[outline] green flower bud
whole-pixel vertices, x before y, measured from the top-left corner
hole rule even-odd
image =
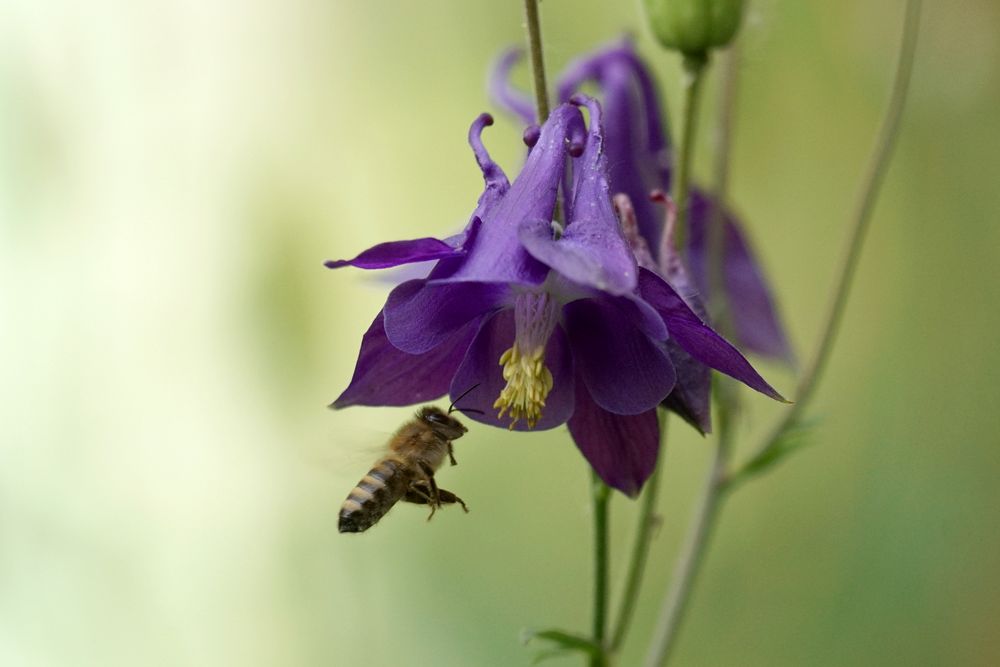
[[[650,25],[659,42],[668,49],[675,49],[689,55],[706,54],[710,49],[727,45],[733,38],[739,26],[744,4],[743,0],[643,0]]]

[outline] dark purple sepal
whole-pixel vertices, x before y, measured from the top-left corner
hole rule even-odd
[[[655,407],[669,394],[675,383],[674,369],[661,344],[653,340],[630,320],[631,314],[612,299],[578,299],[563,308],[564,320],[578,375],[583,380],[595,402],[608,411],[624,415],[642,413]]]
[[[477,319],[502,305],[509,294],[509,287],[503,284],[458,282],[452,283],[429,280],[412,280],[397,286],[389,295],[384,308],[385,332],[391,344],[408,354],[422,354],[436,347],[469,322]]]
[[[742,382],[752,388],[776,400],[786,400],[762,378],[739,351],[702,321],[683,300],[664,280],[654,273],[640,268],[639,291],[642,298],[660,313],[668,329],[671,339],[698,361],[705,364]]]
[[[364,269],[384,269],[412,263],[462,256],[465,251],[460,247],[454,247],[438,239],[428,237],[419,239],[387,242],[376,245],[362,252],[351,260],[329,260],[323,263],[328,268],[333,269],[349,266]]]
[[[577,90],[589,80],[593,80],[601,88],[606,108],[616,103],[616,110],[629,111],[617,115],[630,122],[633,129],[644,130],[642,145],[652,154],[662,150],[669,145],[660,116],[659,98],[652,75],[635,52],[631,39],[626,37],[575,60],[566,67],[557,84],[557,95],[561,102],[568,101]],[[608,108],[609,117],[612,111]]]
[[[711,433],[711,371],[709,367],[696,360],[674,341],[669,339],[666,344],[667,352],[676,372],[677,380],[674,388],[661,405],[677,414],[702,434]]]
[[[603,409],[590,396],[583,381],[578,379],[576,386],[576,402],[572,418],[567,422],[574,442],[597,474],[608,486],[619,490],[631,497],[637,496],[643,485],[655,468],[659,451],[659,429],[655,408],[635,415],[619,415]]]
[[[352,379],[348,387],[330,406],[337,409],[355,405],[380,406],[402,406],[434,400],[447,393],[451,380],[476,332],[479,324],[471,322],[456,331],[439,345],[423,354],[413,355],[402,352],[391,344],[386,337],[383,324],[383,313],[380,311],[363,337],[360,351]]]
[[[464,413],[469,419],[492,426],[507,428],[511,421],[509,417],[497,418],[498,410],[492,406],[506,385],[499,360],[504,352],[513,345],[515,334],[514,311],[507,309],[494,314],[483,322],[452,381],[450,392],[453,399],[468,391],[459,403],[459,407],[482,411],[483,415],[473,412]],[[556,427],[566,422],[572,414],[574,401],[574,384],[573,363],[568,342],[561,328],[557,326],[546,345],[545,364],[553,376],[553,387],[547,398],[541,418],[532,430],[544,430]],[[522,419],[513,429],[519,431],[530,430]]]
[[[746,351],[794,364],[794,356],[778,314],[772,291],[748,242],[741,230],[739,221],[727,211],[723,215],[724,226],[724,283],[728,306],[737,341]],[[695,189],[691,198],[686,258],[695,283],[702,292],[712,298],[708,291],[711,283],[708,276],[709,228],[712,221],[714,202],[705,194]]]

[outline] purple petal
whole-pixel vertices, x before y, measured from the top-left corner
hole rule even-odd
[[[609,171],[608,175],[612,193],[626,193],[635,207],[640,232],[654,252],[658,249],[662,225],[661,218],[648,198],[651,189],[669,189],[669,153],[655,88],[649,72],[638,58],[630,44],[626,42],[596,52],[592,55],[575,63],[560,82],[559,91],[566,99],[587,80],[596,81],[604,110],[605,150]]]
[[[549,269],[529,255],[518,240],[518,227],[523,220],[552,219],[557,193],[567,160],[567,145],[582,145],[585,131],[581,112],[571,105],[561,105],[555,109],[542,127],[539,141],[531,151],[523,169],[512,185],[483,215],[483,223],[474,243],[468,244],[468,255],[448,278],[454,281],[502,282],[525,285],[536,285],[544,281]]]
[[[434,400],[447,392],[453,377],[477,329],[476,323],[471,322],[457,331],[435,348],[421,355],[410,355],[395,348],[386,337],[383,324],[383,313],[380,311],[364,336],[353,376],[350,385],[331,406],[338,409],[354,405],[383,406],[400,406]]]
[[[659,450],[659,430],[655,408],[636,415],[619,415],[602,409],[589,395],[582,381],[577,381],[576,403],[572,417],[569,421],[569,429],[575,443],[594,470],[606,484],[632,497],[636,496],[655,467]]]
[[[435,261],[427,261],[407,265],[383,271],[377,274],[371,274],[370,281],[385,289],[391,289],[404,282],[411,280],[428,278],[430,273],[439,262]]]
[[[563,313],[565,324],[578,374],[583,380],[593,399],[603,408],[617,414],[638,414],[654,408],[669,394],[675,383],[674,369],[664,350],[631,322],[627,313],[622,311],[620,305],[608,299],[582,299],[565,305]]]
[[[611,87],[620,98],[641,113],[640,121],[632,125],[645,129],[646,147],[653,152],[661,150],[669,144],[665,136],[659,112],[659,98],[650,72],[636,54],[630,39],[626,38],[571,62],[564,71],[557,84],[557,92],[560,102],[566,102],[587,80],[594,80],[601,89],[606,108],[611,101],[607,89]]]
[[[668,353],[676,373],[677,380],[674,388],[664,401],[663,405],[677,414],[703,434],[711,433],[711,372],[708,366],[694,359],[674,341],[670,340],[666,343]]]
[[[490,114],[481,114],[471,124],[468,135],[468,140],[484,178],[485,188],[477,203],[466,229],[454,239],[453,245],[460,243],[466,251],[474,247],[481,224],[499,203],[511,187],[503,171],[491,158],[482,141],[482,131],[494,122]],[[465,254],[455,257],[440,260],[427,278],[439,280],[453,277],[465,264]],[[545,268],[539,265],[530,267],[536,272],[520,276],[521,281],[534,284],[544,279]],[[514,265],[524,268],[523,263]]]
[[[794,363],[794,356],[780,321],[770,287],[750,246],[740,229],[740,224],[727,210],[723,217],[725,226],[724,249],[724,282],[736,339],[747,350],[763,356],[782,360],[790,364]],[[694,189],[691,202],[687,254],[688,263],[696,283],[703,294],[707,294],[711,282],[708,277],[709,227],[711,223],[714,204],[708,196]]]
[[[434,281],[414,280],[399,285],[391,292],[384,307],[385,332],[392,345],[409,354],[422,354],[436,347],[469,322],[477,319],[500,306],[509,293],[509,287],[500,284],[466,283],[438,283]]]
[[[612,305],[617,309],[619,317],[633,325],[649,338],[655,341],[666,341],[669,336],[666,326],[657,310],[648,304],[638,294],[630,294],[622,296],[607,296],[600,299],[603,303]]]
[[[710,328],[686,305],[681,297],[662,279],[651,271],[640,269],[639,291],[643,299],[658,311],[663,318],[672,340],[697,360],[728,375],[777,400],[784,401],[783,397],[766,382],[734,347]]]
[[[332,269],[348,266],[364,269],[383,269],[418,262],[461,256],[465,251],[461,248],[452,247],[443,241],[429,237],[419,239],[387,242],[376,245],[362,252],[354,258],[349,260],[329,260],[324,263],[326,267]]]
[[[503,171],[490,156],[482,141],[482,132],[485,127],[492,126],[495,120],[489,113],[484,113],[479,115],[471,126],[468,135],[468,142],[472,148],[478,164],[482,172],[488,189],[494,187],[505,189],[510,184]]]
[[[596,288],[612,294],[625,294],[633,291],[636,283],[636,266],[635,259],[622,233],[617,216],[613,210],[607,178],[607,170],[602,151],[601,113],[599,105],[592,99],[582,97],[573,101],[589,108],[591,128],[585,151],[574,165],[574,186],[567,212],[568,223],[560,238],[555,238],[549,217],[526,218],[520,229],[519,237],[523,246],[535,258],[578,284]]]
[[[554,238],[551,222],[545,220],[524,221],[519,231],[519,240],[530,255],[577,284],[594,288],[613,294],[627,294],[635,289],[635,261],[624,245],[616,242],[621,239],[620,235],[609,229],[607,223],[600,220],[573,222],[559,239]]]
[[[524,123],[529,124],[536,122],[536,114],[535,107],[529,96],[511,86],[510,81],[510,73],[512,69],[523,57],[523,50],[515,48],[504,52],[493,67],[488,86],[488,92],[495,103],[518,116]]]
[[[484,414],[469,412],[463,413],[470,419],[493,426],[507,428],[510,422],[509,418],[499,419],[493,405],[506,385],[499,362],[501,356],[513,343],[515,335],[514,312],[508,308],[495,314],[484,322],[469,349],[451,384],[451,396],[455,398],[478,384],[461,402],[461,407],[479,410]],[[566,337],[560,327],[556,327],[546,347],[545,362],[553,377],[553,387],[548,397],[540,419],[533,430],[551,429],[566,422],[572,414],[574,401],[574,380],[572,359]],[[522,420],[513,430],[530,430]]]

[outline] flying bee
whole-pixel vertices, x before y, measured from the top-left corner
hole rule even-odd
[[[418,411],[414,419],[404,424],[389,441],[389,452],[379,460],[351,492],[343,504],[339,516],[338,532],[363,532],[375,524],[399,501],[429,505],[431,509],[428,521],[440,506],[457,503],[468,513],[465,503],[455,494],[437,486],[434,475],[447,457],[452,465],[456,465],[452,442],[467,432],[467,428],[450,414],[455,411],[455,403],[473,390],[475,386],[459,396],[446,412],[434,406],[425,406]],[[465,411],[480,412],[470,408]]]

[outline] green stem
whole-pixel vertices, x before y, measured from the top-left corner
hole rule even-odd
[[[683,60],[684,82],[683,130],[674,177],[673,197],[677,207],[676,234],[676,244],[679,249],[684,247],[687,231],[687,221],[689,204],[688,197],[691,165],[696,131],[696,122],[704,73],[708,60],[706,54],[685,55]]]
[[[724,58],[722,69],[722,87],[718,105],[719,120],[716,124],[716,145],[714,171],[714,205],[710,216],[708,234],[709,262],[708,283],[709,310],[714,327],[725,337],[732,336],[732,325],[727,293],[725,287],[725,210],[728,197],[729,170],[738,87],[739,57],[739,42],[735,42],[728,50]]]
[[[547,87],[543,55],[541,29],[539,15],[538,0],[525,0],[526,25],[528,34],[529,51],[533,78],[534,91],[536,100],[537,120],[539,124],[544,123],[549,114],[548,88]]]
[[[730,475],[729,483],[734,484],[748,478],[748,471],[771,454],[775,447],[779,446],[786,431],[797,423],[813,395],[828,361],[836,335],[840,327],[850,290],[870,223],[872,212],[885,176],[898,131],[911,77],[919,25],[921,0],[909,0],[906,9],[897,67],[889,102],[864,179],[850,229],[847,247],[828,311],[812,358],[797,387],[795,404],[785,411],[781,420],[745,463]]]
[[[655,514],[657,504],[659,483],[666,453],[665,443],[667,427],[667,412],[661,409],[659,416],[661,444],[659,458],[652,474],[646,482],[624,589],[618,609],[618,617],[608,647],[609,653],[613,654],[619,650],[628,631],[635,609],[649,551],[653,529],[657,521]]]
[[[665,665],[675,644],[693,586],[712,532],[722,496],[724,478],[734,439],[733,426],[740,408],[734,381],[715,373],[713,383],[716,427],[718,440],[700,501],[696,507],[689,529],[676,563],[670,587],[664,600],[646,664],[650,667]],[[728,300],[724,285],[724,225],[722,213],[727,196],[729,162],[739,66],[738,53],[734,45],[725,59],[719,113],[714,195],[716,203],[709,231],[709,251],[710,307],[715,325],[725,334],[731,329]]]
[[[592,637],[594,644],[603,648],[605,635],[608,593],[609,544],[608,535],[608,509],[611,492],[609,487],[592,471],[591,492],[593,503],[594,537],[594,599]],[[602,650],[599,654],[591,656],[590,667],[604,667],[607,663],[606,653]]]
[[[721,498],[722,484],[731,447],[732,431],[730,422],[720,414],[717,419],[719,435],[718,441],[700,500],[695,509],[688,533],[675,565],[670,587],[663,603],[646,662],[646,667],[661,667],[666,664],[686,610],[692,586],[703,559],[703,555],[708,544]]]

